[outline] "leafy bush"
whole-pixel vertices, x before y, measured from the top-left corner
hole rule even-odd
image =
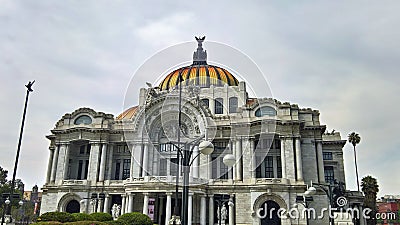
[[[62,224],[63,225],[107,225],[106,223],[98,221],[77,221],[75,222],[70,222]]]
[[[69,213],[65,212],[48,212],[43,214],[37,219],[40,221],[57,221],[62,223],[66,222],[70,222],[74,221],[74,217]]]
[[[74,217],[74,221],[91,221],[95,220],[91,215],[84,213],[72,213],[71,215]]]
[[[152,220],[146,215],[141,213],[135,212],[131,212],[133,213],[127,213],[120,216],[117,221],[120,221],[126,224],[131,225],[153,225]]]
[[[54,221],[48,221],[44,222],[39,222],[33,223],[30,225],[60,225],[61,223],[62,222]]]
[[[111,214],[100,212],[95,212],[97,213],[93,213],[89,215],[91,216],[93,221],[109,221],[113,220],[113,216],[112,218]]]
[[[116,220],[111,220],[113,221],[105,221],[106,224],[111,225],[128,225],[124,223],[124,222]]]

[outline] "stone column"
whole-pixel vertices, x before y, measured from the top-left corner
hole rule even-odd
[[[206,198],[203,194],[201,197],[200,215],[200,225],[206,225]]]
[[[157,148],[153,146],[152,149],[153,153],[152,166],[153,167],[152,174],[150,175],[157,176],[159,175],[159,163],[160,165],[159,159],[160,154],[157,150]]]
[[[317,146],[317,152],[318,170],[318,174],[319,182],[321,183],[325,182],[324,169],[323,159],[322,142],[321,140],[320,140],[316,142]]]
[[[207,179],[212,179],[212,159],[211,155],[207,155]]]
[[[50,150],[50,154],[48,162],[47,171],[46,180],[46,184],[50,183],[51,179],[52,169],[53,160],[55,149],[54,147],[50,147],[49,150]]]
[[[236,172],[237,180],[242,180],[242,159],[241,161],[242,155],[242,143],[241,139],[237,139],[236,142],[236,156],[235,156],[237,161],[236,168]]]
[[[166,210],[165,221],[165,225],[168,225],[168,223],[171,218],[171,197],[172,193],[166,193],[167,197],[166,202]]]
[[[68,172],[70,164],[69,163],[69,159],[70,151],[69,144],[67,145],[65,145],[65,151],[64,149],[65,154],[65,158],[64,171],[63,179],[66,180],[68,179]]]
[[[143,193],[144,197],[143,204],[143,214],[148,215],[148,208],[149,194],[147,193]]]
[[[193,157],[196,157],[193,164],[193,177],[198,178],[199,178],[199,172],[200,160],[199,149],[197,145],[194,149],[193,153]]]
[[[105,213],[110,213],[110,195],[108,194],[107,193],[104,200],[104,204],[103,211]]]
[[[98,176],[98,172],[100,148],[100,143],[92,143],[91,146],[90,154],[89,158],[88,175],[88,180],[92,181],[94,184],[97,180]]]
[[[104,181],[105,174],[106,158],[107,144],[103,143],[102,146],[101,152],[100,165],[99,177],[99,181]]]
[[[138,177],[140,176],[140,172],[142,167],[141,160],[142,162],[142,145],[140,144],[135,144],[134,147],[134,151],[132,151],[131,164],[132,165],[131,169],[132,177]]]
[[[58,156],[60,145],[57,145],[54,152],[52,163],[51,181],[51,182],[55,182],[56,176],[57,167],[58,161]]]
[[[108,147],[108,161],[107,166],[108,168],[106,178],[107,180],[111,180],[112,176],[113,157],[113,153],[114,145],[109,144]]]
[[[302,154],[301,147],[300,138],[296,138],[295,140],[296,154],[296,166],[297,176],[297,180],[302,181],[303,181],[303,173],[302,158]]]
[[[228,203],[229,211],[229,216],[228,214],[229,218],[228,218],[229,220],[229,225],[234,225],[234,213],[235,215],[234,209],[234,205],[232,195]]]
[[[97,198],[98,203],[97,207],[96,212],[103,212],[104,208],[104,200],[98,199]]]
[[[126,195],[124,194],[120,197],[122,197],[121,212],[121,215],[125,214],[126,200]]]
[[[281,158],[282,174],[282,178],[287,178],[286,167],[286,163],[285,148],[286,142],[285,138],[281,138]]]
[[[257,169],[256,160],[255,143],[254,138],[250,138],[252,139],[249,139],[250,148],[251,160],[251,165],[250,169],[251,173],[251,178],[254,179],[256,178],[256,167]]]
[[[213,195],[209,195],[209,224],[212,225],[214,224],[214,200]]]
[[[129,213],[133,212],[134,196],[134,194],[132,193],[128,193],[128,208],[127,212]]]
[[[57,165],[56,174],[56,182],[64,180],[66,175],[67,175],[68,163],[65,161],[67,160],[68,148],[67,144],[63,143],[64,144],[60,144],[60,148],[59,148]]]
[[[186,224],[190,225],[192,224],[193,210],[193,193],[190,192],[188,196],[188,223]]]
[[[162,215],[164,208],[163,210],[163,205],[164,197],[162,196],[160,197],[159,198],[159,202],[158,217],[158,224],[159,224],[161,223]]]
[[[233,139],[230,143],[230,148],[231,146],[232,153],[235,157],[236,159],[236,147],[235,142]],[[232,168],[233,174],[233,180],[237,180],[237,176],[236,174],[237,168],[236,170],[237,163],[235,163]],[[237,159],[236,160],[237,162]]]
[[[144,143],[143,158],[143,166],[142,175],[143,177],[148,175],[148,163],[149,159],[148,161],[149,150],[147,142],[145,145]]]

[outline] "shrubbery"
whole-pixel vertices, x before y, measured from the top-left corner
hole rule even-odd
[[[97,219],[92,219],[94,218],[90,215],[86,213],[74,213],[70,214],[74,217],[74,221],[93,221]]]
[[[153,225],[151,219],[146,215],[137,212],[129,213],[121,215],[118,219],[114,221],[111,215],[107,213],[94,213],[90,214],[80,213],[74,213],[72,214],[64,212],[48,212],[43,214],[38,218],[38,222],[31,224],[32,225]]]
[[[107,223],[98,221],[77,221],[75,222],[70,222],[62,224],[63,225],[107,225]]]
[[[120,221],[128,225],[151,225],[153,224],[151,219],[148,216],[141,213],[135,212],[131,212],[133,213],[127,213],[120,216],[117,221]]]
[[[43,221],[57,221],[63,223],[68,222],[72,222],[74,221],[74,217],[69,213],[65,212],[48,212],[46,213],[45,213],[40,216],[39,215],[38,221],[42,222]]]
[[[109,221],[113,220],[113,218],[110,214],[101,212],[98,212],[90,214],[91,217],[93,221]]]
[[[59,225],[63,223],[56,221],[46,221],[44,222],[37,222],[30,225]]]
[[[111,220],[113,221],[105,221],[103,222],[109,225],[128,225],[124,223],[124,222],[116,220]]]

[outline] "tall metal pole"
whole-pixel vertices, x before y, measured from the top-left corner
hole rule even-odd
[[[25,119],[27,108],[28,101],[30,92],[33,92],[32,85],[33,85],[35,81],[32,81],[27,83],[29,84],[25,85],[27,89],[26,94],[25,102],[22,120],[22,124],[21,125],[19,138],[16,156],[13,173],[12,182],[11,181],[10,200],[12,201],[13,194],[15,183],[17,169],[18,165],[20,150],[22,141],[22,137],[24,128]],[[11,215],[11,203],[9,208],[9,206],[7,206],[7,215]]]
[[[175,151],[177,151],[177,160],[176,179],[176,184],[175,197],[174,212],[175,216],[173,224],[176,224],[176,217],[178,216],[179,212],[178,202],[179,194],[179,181],[180,173],[179,175],[180,155],[180,150],[179,148]],[[180,71],[178,78],[179,91],[178,108],[178,131],[177,142],[180,148],[181,120],[181,108],[182,88],[182,76]],[[183,206],[182,209],[183,211]]]

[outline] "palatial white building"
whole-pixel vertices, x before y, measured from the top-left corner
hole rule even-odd
[[[217,200],[226,200],[232,204],[225,204],[228,212],[225,224],[306,224],[306,219],[278,218],[276,214],[260,219],[258,209],[265,206],[289,210],[296,201],[296,197],[302,195],[311,181],[321,183],[345,180],[342,149],[346,141],[342,140],[338,132],[326,133],[326,126],[320,123],[318,110],[299,108],[296,104],[283,103],[271,98],[251,98],[246,91],[246,83],[237,80],[233,74],[224,68],[207,64],[207,54],[202,47],[202,40],[198,39],[198,49],[193,53],[193,64],[174,70],[157,87],[141,88],[138,104],[115,116],[87,108],[81,108],[66,114],[58,121],[48,137],[50,141],[48,167],[43,193],[41,213],[50,211],[83,212],[90,213],[96,211],[109,212],[114,204],[121,205],[121,214],[136,211],[149,215],[156,224],[166,224],[173,214],[175,198],[175,179],[177,172],[182,180],[182,169],[177,167],[177,150],[170,142],[176,140],[178,130],[177,123],[178,116],[179,76],[182,80],[182,142],[203,136],[214,144],[216,150],[209,156],[201,154],[193,160],[190,174],[189,215],[190,224],[214,224],[218,223]],[[328,197],[320,190],[308,204],[316,209],[328,206]],[[234,154],[237,161],[233,168],[228,168],[222,161],[225,154]],[[309,220],[309,224],[327,224],[328,218],[317,220]],[[200,153],[195,146],[193,156]],[[90,199],[93,194],[102,198]],[[181,192],[177,202],[181,202]]]

